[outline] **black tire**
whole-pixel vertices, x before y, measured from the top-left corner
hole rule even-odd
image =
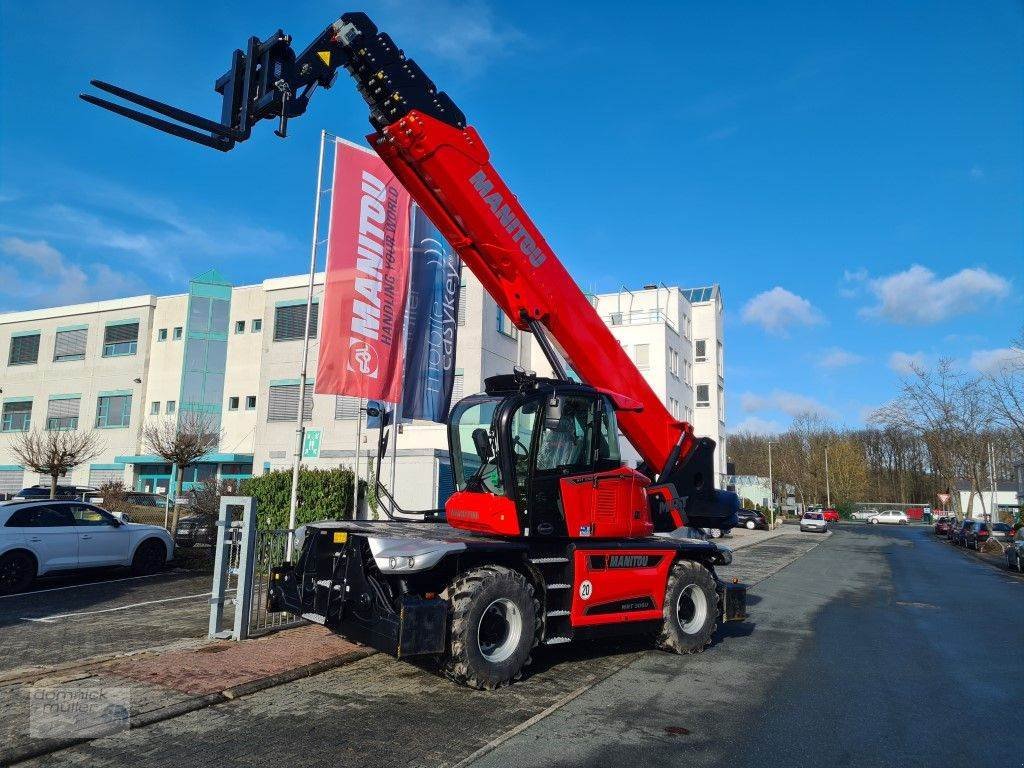
[[[37,565],[33,556],[27,552],[15,551],[6,554],[0,558],[0,594],[11,594],[27,590],[35,579]]]
[[[676,563],[671,570],[667,584],[663,613],[663,623],[658,642],[659,648],[680,654],[691,654],[700,652],[710,644],[719,619],[719,606],[715,580],[710,571],[699,563],[684,560]]]
[[[159,571],[165,565],[167,551],[164,543],[156,539],[148,539],[140,544],[133,557],[131,570],[134,575],[150,575]]]
[[[450,626],[447,652],[441,665],[445,675],[457,683],[481,690],[493,690],[520,677],[523,669],[531,660],[530,653],[540,640],[540,604],[534,595],[534,588],[520,572],[501,566],[489,565],[473,569],[457,576],[443,594],[450,604]]]

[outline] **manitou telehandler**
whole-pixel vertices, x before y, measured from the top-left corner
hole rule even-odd
[[[535,647],[614,633],[648,633],[666,650],[689,654],[707,647],[719,621],[745,619],[745,586],[719,580],[714,567],[731,562],[731,551],[704,538],[699,528],[729,529],[736,524],[737,496],[714,488],[713,440],[695,437],[691,425],[672,417],[591,306],[492,165],[483,142],[455,104],[362,13],[345,13],[298,56],[282,31],[234,52],[230,70],[215,82],[224,102],[219,123],[99,81],[93,85],[174,122],[87,94],[86,100],[166,132],[224,151],[249,138],[253,124],[266,117],[279,119],[278,136],[286,136],[288,119],[303,114],[313,91],[333,85],[340,67],[348,70],[369,107],[374,132],[368,140],[500,306],[522,330],[532,332],[555,373],[549,379],[520,370],[487,379],[484,392],[461,400],[452,409],[448,432],[456,490],[442,509],[403,520],[392,500],[388,521],[321,522],[306,526],[300,556],[271,574],[270,610],[287,610],[396,657],[433,657],[452,680],[478,688],[494,688],[519,677]],[[638,470],[625,465],[620,457],[620,430],[645,460]],[[584,383],[567,377],[563,358]]]

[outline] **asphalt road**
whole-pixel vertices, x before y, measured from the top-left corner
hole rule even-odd
[[[203,637],[207,631],[211,574],[169,570],[150,577],[132,577],[123,569],[96,573],[41,580],[31,592],[0,597],[0,673],[22,668],[73,662],[97,655],[152,647],[183,639]]]
[[[756,766],[1020,766],[1015,735],[1023,702],[1019,660],[1024,634],[1024,582],[933,539],[928,530],[841,526],[831,537],[793,532],[737,552],[735,563],[722,574],[750,581],[750,621],[727,626],[704,654],[682,657],[654,651],[639,641],[542,648],[524,681],[491,693],[459,688],[426,670],[381,655],[193,713],[57,753],[32,763],[39,766],[222,765],[226,755],[237,765],[370,766],[631,766],[725,765]]]

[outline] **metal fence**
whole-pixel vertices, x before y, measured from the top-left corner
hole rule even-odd
[[[240,640],[303,623],[302,619],[287,613],[267,611],[270,570],[285,561],[289,529],[257,530],[257,513],[255,500],[250,497],[233,497],[223,496],[220,505],[208,634],[212,637]]]

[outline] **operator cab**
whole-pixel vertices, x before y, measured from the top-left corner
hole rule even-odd
[[[513,375],[487,379],[485,393],[463,399],[453,409],[449,424],[449,439],[457,492],[446,503],[447,521],[456,528],[514,536],[619,538],[645,536],[653,532],[644,489],[651,483],[648,477],[622,464],[613,397],[590,386],[573,382],[538,378],[519,372]]]

